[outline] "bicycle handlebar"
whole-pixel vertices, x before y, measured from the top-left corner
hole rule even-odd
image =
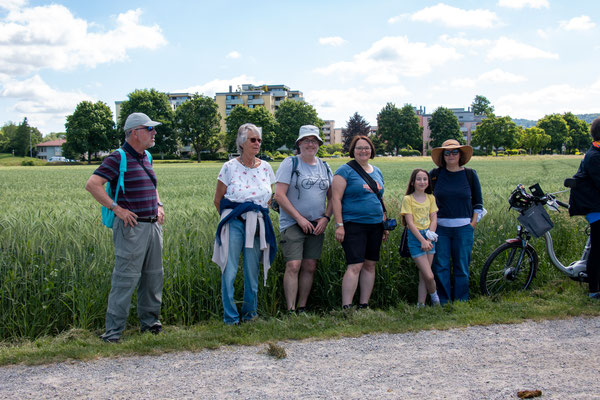
[[[511,195],[509,199],[509,203],[513,209],[513,207],[521,211],[528,208],[533,203],[548,205],[553,205],[550,203],[554,203],[564,208],[569,208],[569,205],[556,199],[554,195],[550,193],[546,194],[542,191],[538,184],[532,185],[529,189],[533,192],[528,194],[523,184],[518,184],[516,188]]]

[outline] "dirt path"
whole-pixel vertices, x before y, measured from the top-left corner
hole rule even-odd
[[[132,398],[275,399],[317,398],[338,399],[514,399],[518,390],[538,389],[543,391],[542,399],[600,399],[600,317],[468,328],[392,335],[386,334],[313,342],[282,342],[288,358],[278,360],[265,355],[265,346],[247,347],[226,347],[218,350],[195,353],[177,353],[154,357],[138,357],[58,364],[34,367],[16,366],[0,368],[0,399],[79,398],[108,399]]]

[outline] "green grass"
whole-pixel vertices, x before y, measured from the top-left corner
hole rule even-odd
[[[118,354],[125,351],[141,352],[155,340],[167,343],[156,348],[161,351],[212,347],[238,340],[242,345],[272,340],[295,339],[299,321],[279,322],[285,303],[281,284],[284,270],[283,258],[278,254],[265,287],[259,286],[259,312],[264,319],[255,326],[264,327],[257,332],[248,327],[241,327],[239,339],[230,339],[231,331],[221,324],[220,269],[210,261],[218,216],[212,203],[220,162],[156,164],[161,200],[166,204],[167,221],[164,227],[164,257],[165,280],[161,321],[168,327],[165,338],[132,337],[115,350],[109,350],[95,338],[103,326],[114,258],[111,231],[101,225],[99,206],[83,187],[96,166],[0,167],[0,320],[0,339],[4,340],[2,350],[13,354],[40,347],[45,353],[39,360],[50,360],[54,357],[81,358]],[[383,245],[371,306],[387,311],[369,313],[375,320],[361,322],[363,317],[352,317],[349,324],[346,314],[336,314],[340,304],[342,275],[345,269],[343,251],[333,237],[333,223],[329,227],[309,303],[322,317],[310,317],[307,326],[299,330],[302,337],[329,337],[336,334],[356,335],[368,331],[401,331],[408,320],[417,319],[405,329],[442,328],[471,323],[511,322],[524,318],[565,317],[593,312],[588,303],[574,308],[566,301],[557,305],[551,297],[541,302],[539,293],[552,297],[556,283],[566,279],[547,261],[541,238],[533,242],[540,256],[540,270],[533,283],[533,291],[513,298],[483,299],[478,297],[479,272],[489,253],[507,238],[515,235],[517,213],[508,211],[507,197],[518,182],[528,186],[538,181],[546,192],[562,190],[562,180],[576,172],[581,157],[540,156],[536,157],[475,157],[468,165],[477,170],[482,184],[485,207],[490,212],[477,227],[471,267],[471,302],[451,307],[449,313],[434,310],[424,326],[414,314],[418,278],[413,262],[398,256],[399,231],[393,232],[389,241]],[[391,216],[399,217],[399,205],[412,169],[433,167],[430,157],[376,158],[372,162],[381,168],[385,181],[386,197]],[[552,231],[556,252],[563,263],[578,259],[585,239],[585,222],[583,218],[570,218],[564,213],[551,213],[556,228]],[[61,346],[72,349],[77,343],[81,343],[80,355],[70,355]],[[134,298],[129,321],[130,326],[136,327],[136,311]],[[570,292],[573,298],[583,298],[583,291],[576,284]],[[241,299],[242,273],[236,281],[236,298]],[[328,161],[333,170],[348,160],[332,159]],[[178,347],[178,335],[189,336],[189,343]],[[271,215],[277,231],[277,214]],[[563,193],[558,198],[566,201],[569,194]]]
[[[239,326],[227,326],[216,320],[202,322],[190,327],[178,326],[166,326],[161,335],[141,334],[135,329],[127,330],[120,344],[106,344],[96,337],[101,331],[73,329],[54,336],[46,336],[33,340],[24,339],[0,344],[0,365],[21,364],[33,365],[72,360],[92,360],[96,358],[138,355],[154,355],[178,351],[197,351],[217,348],[224,345],[254,345],[284,341],[310,339],[327,339],[377,333],[402,333],[436,329],[440,330],[470,326],[503,323],[517,323],[529,320],[562,319],[577,316],[600,316],[600,306],[595,302],[586,298],[584,288],[574,282],[558,280],[547,283],[543,289],[516,293],[500,298],[476,298],[466,303],[457,303],[438,308],[417,309],[414,305],[402,302],[387,310],[372,310],[350,311],[333,310],[322,314],[310,313],[297,316],[276,316],[264,318]],[[278,343],[285,350],[285,343]]]
[[[35,166],[39,166],[46,165],[47,161],[35,158],[25,157],[16,157],[18,156],[13,157],[12,154],[0,153],[0,167],[7,166],[21,166],[23,161],[32,161]]]

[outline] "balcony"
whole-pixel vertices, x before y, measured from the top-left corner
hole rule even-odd
[[[264,105],[264,99],[260,98],[258,99],[248,99],[247,102],[248,105]]]
[[[271,95],[274,97],[287,97],[287,91],[279,90],[273,90],[272,92],[271,90]]]
[[[225,103],[227,105],[233,105],[244,104],[242,99],[232,99],[230,100],[226,100]]]

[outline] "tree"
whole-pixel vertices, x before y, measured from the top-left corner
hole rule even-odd
[[[191,143],[196,152],[198,162],[201,161],[200,151],[214,146],[210,146],[215,141],[220,130],[220,116],[217,105],[212,98],[195,93],[191,98],[180,105],[177,109],[175,115],[176,126],[179,136],[183,143]]]
[[[136,90],[128,95],[128,100],[121,103],[120,115],[118,117],[118,129],[123,133],[123,127],[127,117],[132,113],[137,112],[145,113],[150,119],[163,123],[156,127],[155,146],[148,150],[153,154],[160,154],[162,159],[167,154],[171,154],[177,152],[177,136],[174,125],[174,112],[171,106],[167,95],[154,89]]]
[[[55,140],[66,139],[66,132],[51,132],[43,137],[43,142],[53,141]]]
[[[17,156],[28,156],[33,153],[35,149],[35,145],[42,141],[42,136],[38,129],[29,125],[27,118],[24,118],[22,122],[14,129],[10,129],[4,132],[9,134],[8,138],[9,140],[8,146],[10,151],[14,150],[14,154]]]
[[[570,146],[566,149],[570,152],[574,149],[576,149],[584,153],[591,144],[592,140],[590,134],[590,130],[589,125],[585,121],[580,119],[574,115],[570,112],[566,112],[568,113],[563,114],[563,118],[568,126],[570,140],[569,142]]]
[[[324,123],[319,118],[317,113],[313,106],[303,101],[286,100],[280,103],[279,107],[275,112],[275,118],[277,122],[277,126],[274,144],[276,148],[284,146],[290,149],[295,147],[295,143],[298,136],[301,125],[312,125],[316,126],[320,129]]]
[[[68,156],[87,154],[88,165],[91,161],[92,155],[100,151],[108,151],[118,146],[118,138],[115,130],[112,113],[109,107],[101,101],[94,103],[87,101],[83,101],[77,105],[74,114],[67,116],[66,129],[66,143],[62,146]]]
[[[566,145],[569,134],[568,126],[561,114],[552,114],[545,116],[537,122],[537,127],[541,128],[547,134],[551,137],[549,147],[559,153],[561,153],[563,145]]]
[[[236,144],[237,133],[240,126],[246,123],[252,123],[258,127],[262,128],[262,141],[261,150],[266,151],[275,151],[277,148],[274,141],[277,124],[274,116],[264,107],[247,108],[241,105],[236,105],[226,119],[227,135],[226,140],[228,151],[233,152],[238,152]]]
[[[13,148],[11,146],[11,139],[15,136],[18,127],[15,123],[11,122],[7,122],[0,130],[0,152],[12,153]]]
[[[429,122],[429,127],[431,131],[430,140],[430,147],[439,147],[445,140],[454,139],[464,144],[464,140],[460,131],[460,127],[457,118],[450,109],[443,107],[438,107],[434,112]]]
[[[347,152],[349,151],[350,144],[354,136],[361,135],[368,136],[370,131],[370,124],[356,111],[350,118],[343,133],[343,141],[344,151]]]
[[[548,135],[541,129],[537,127],[532,127],[523,130],[520,135],[518,142],[518,146],[528,151],[529,154],[537,154],[543,150],[551,141],[551,137]]]
[[[484,96],[480,95],[476,95],[471,105],[473,113],[476,115],[493,115],[494,109],[489,100]]]
[[[419,124],[419,120],[412,106],[408,104],[399,109],[393,103],[387,103],[377,116],[378,129],[378,133],[383,141],[387,141],[386,151],[395,153],[398,149],[408,147],[415,148],[420,150],[422,147],[422,133],[423,129]]]
[[[506,148],[510,148],[516,145],[519,129],[509,116],[497,117],[490,113],[477,128],[473,136],[472,145],[481,147],[485,149],[488,154],[490,151],[495,151],[497,156],[498,148],[502,147]]]

